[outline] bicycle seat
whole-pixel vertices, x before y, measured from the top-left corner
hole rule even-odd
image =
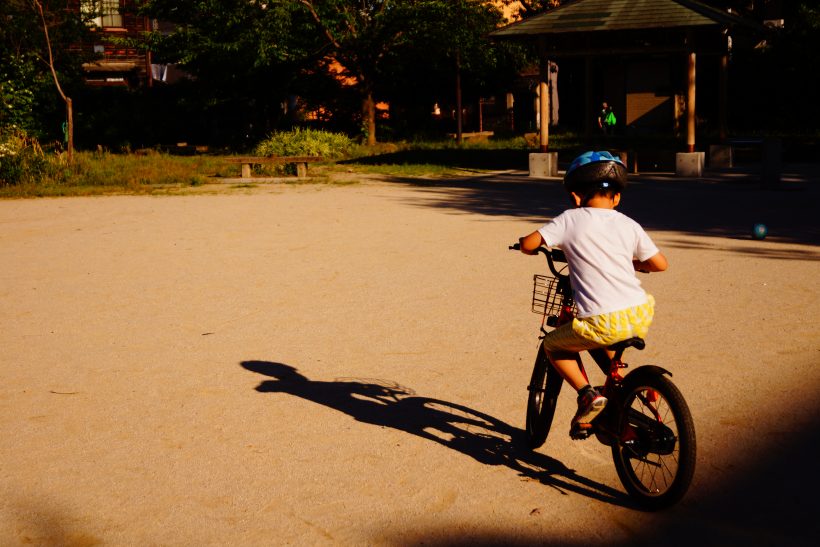
[[[634,347],[639,350],[643,350],[646,344],[643,338],[637,337],[633,337],[616,343],[607,348],[614,351],[623,351],[630,347]]]

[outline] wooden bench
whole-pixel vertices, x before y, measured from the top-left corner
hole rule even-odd
[[[324,158],[319,156],[262,156],[260,157],[231,157],[224,160],[230,163],[238,163],[242,165],[242,169],[241,178],[250,178],[252,175],[252,165],[271,164],[277,164],[282,165],[295,164],[297,171],[297,177],[302,178],[307,176],[307,163],[324,161]]]

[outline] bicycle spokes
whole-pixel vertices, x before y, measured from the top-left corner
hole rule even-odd
[[[666,400],[655,389],[642,389],[633,394],[632,401],[627,411],[626,422],[621,434],[621,443],[623,455],[629,464],[632,477],[650,494],[657,494],[667,491],[678,472],[678,444],[677,425]]]
[[[658,411],[658,407],[657,403],[659,402],[660,394],[655,390],[651,389],[647,389],[642,392],[637,394],[636,396],[641,402],[644,408],[653,414],[655,418],[658,422],[662,422],[663,419]]]

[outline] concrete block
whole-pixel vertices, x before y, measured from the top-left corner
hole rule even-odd
[[[529,153],[529,176],[535,178],[549,178],[558,176],[558,165],[557,152],[548,152],[544,153]]]
[[[725,168],[733,168],[733,149],[731,145],[718,144],[720,145],[710,145],[709,150],[709,167],[714,169]]]
[[[676,176],[685,177],[698,178],[702,177],[705,161],[705,152],[693,152],[689,153],[676,153]]]

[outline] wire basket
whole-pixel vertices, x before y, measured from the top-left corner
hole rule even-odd
[[[545,316],[559,316],[562,305],[562,297],[558,292],[558,280],[553,277],[544,275],[534,274],[532,304],[532,312]]]

